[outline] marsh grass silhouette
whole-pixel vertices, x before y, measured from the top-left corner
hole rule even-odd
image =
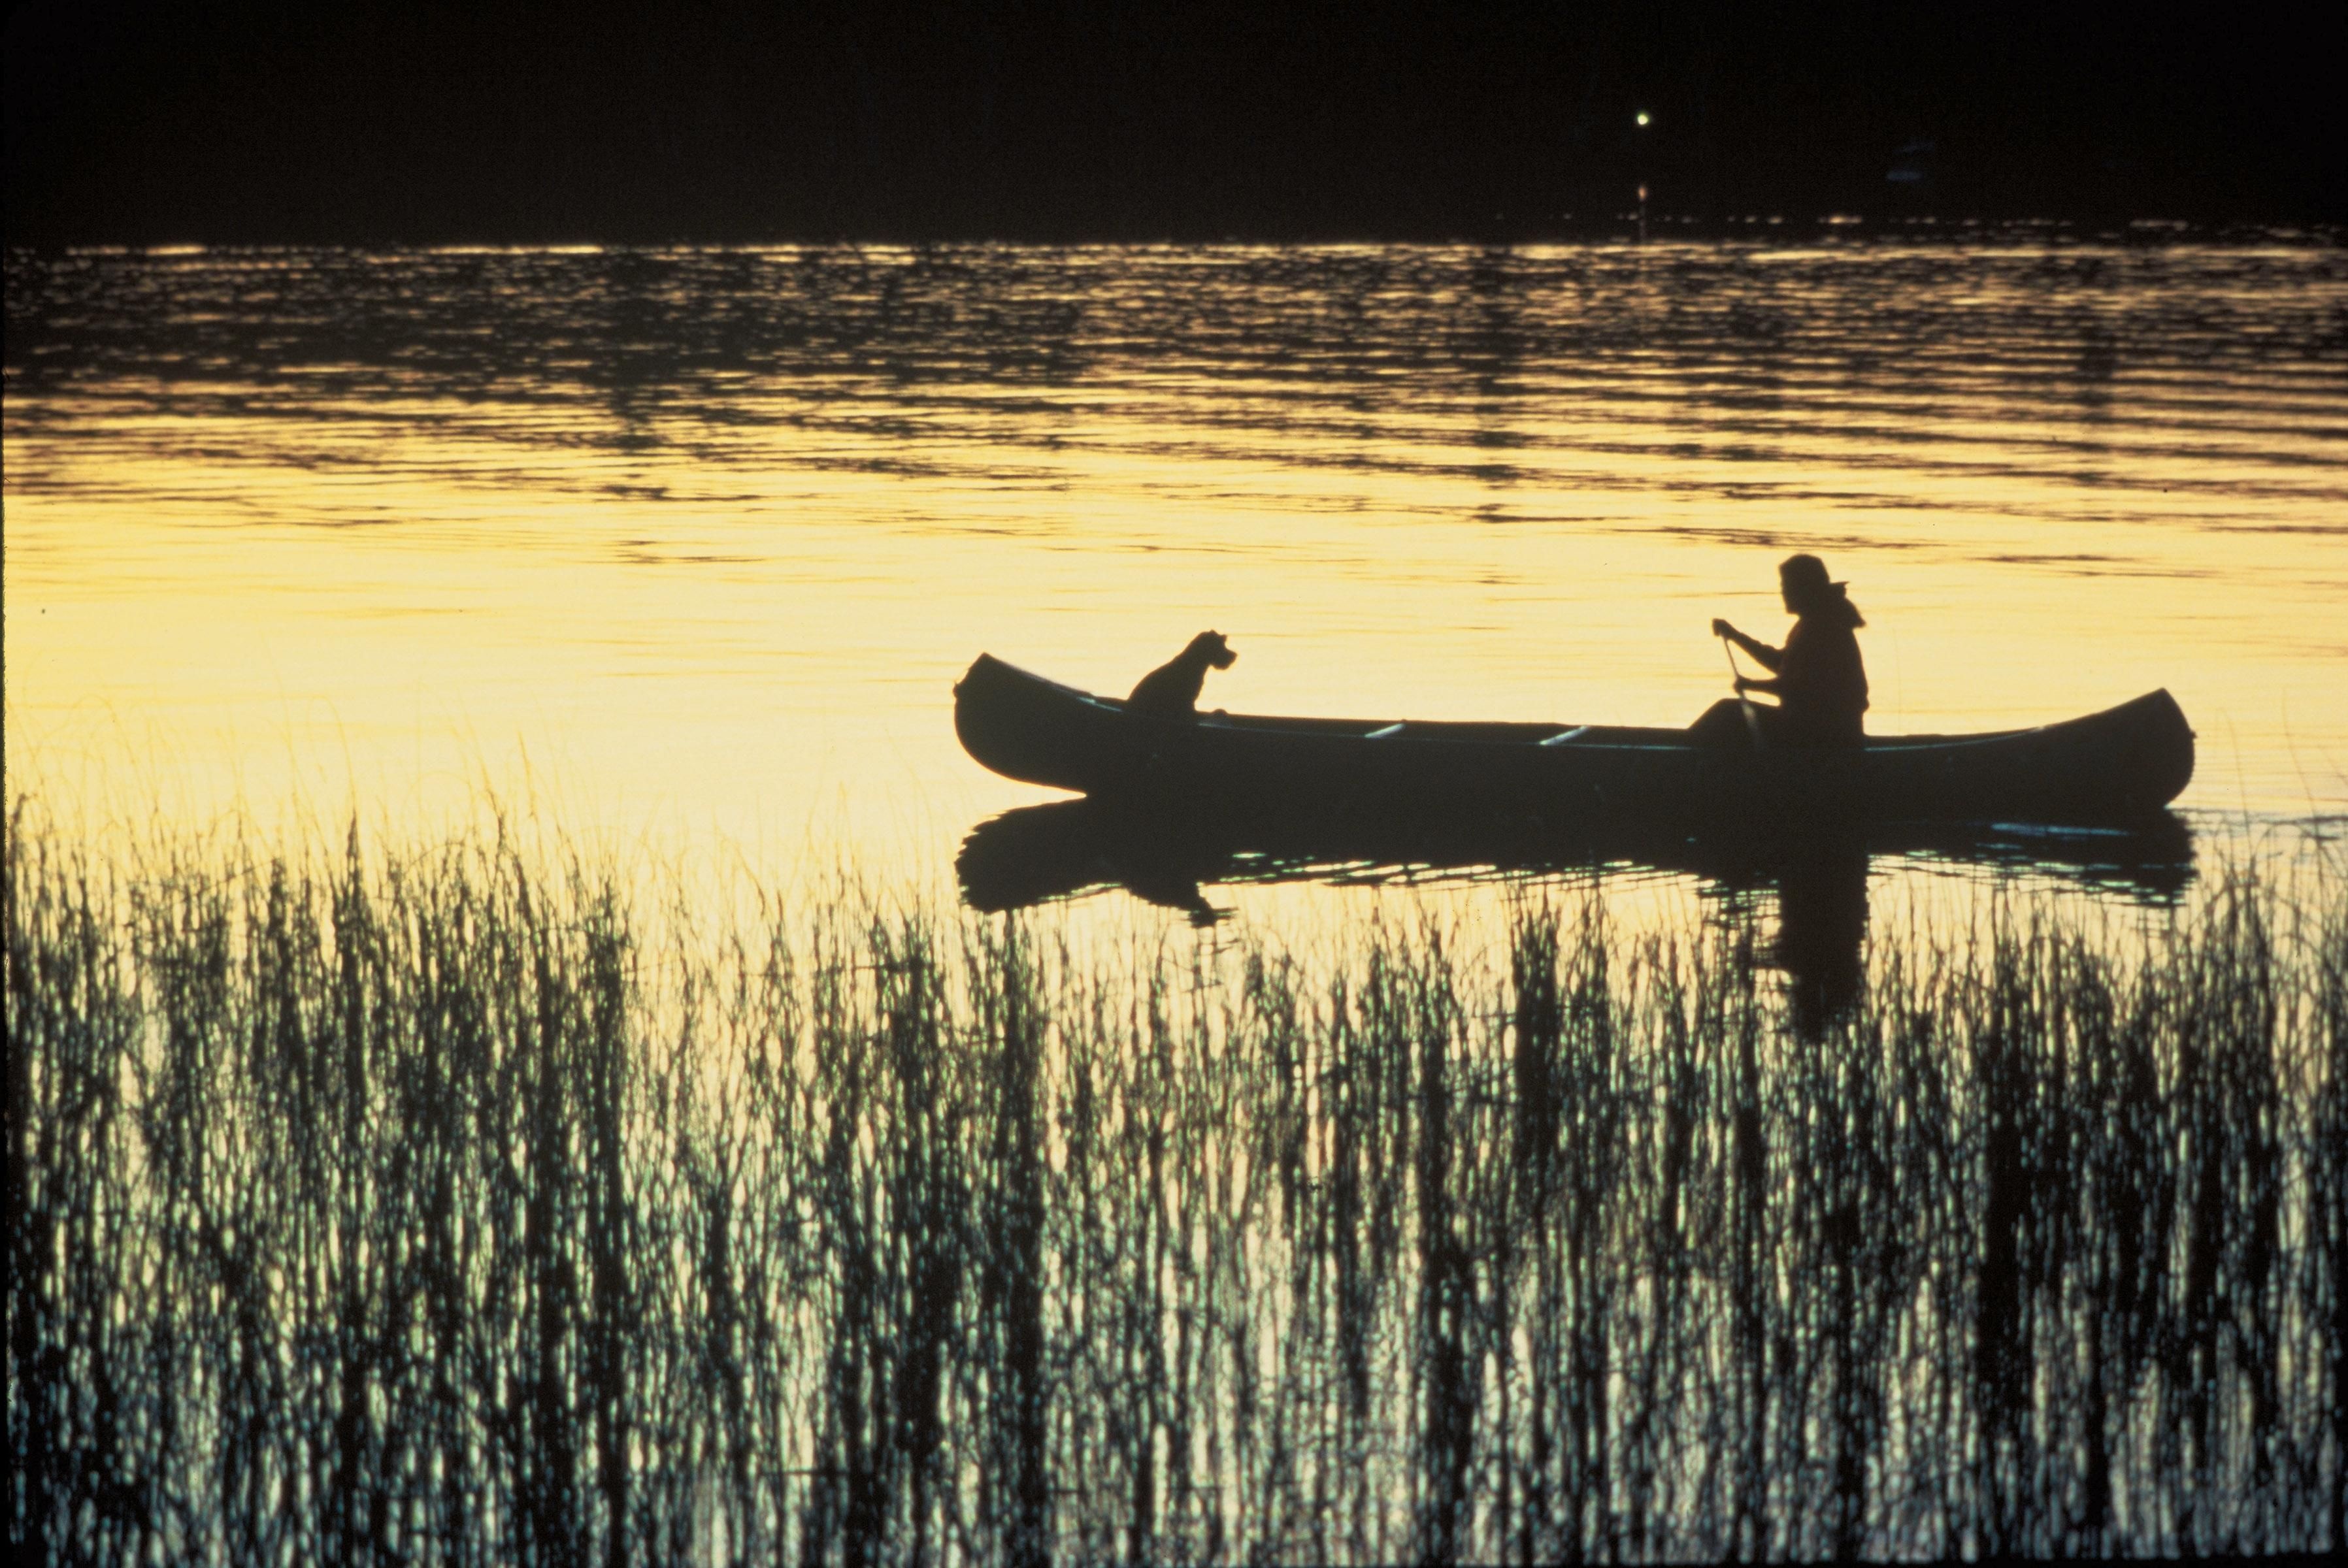
[[[2343,1274],[2348,1259],[2348,884],[2233,868],[2147,936],[2019,895],[1946,928],[1888,934],[1830,1027],[1797,1029],[1747,922],[1619,935],[1598,900],[1525,901],[1501,953],[1479,956],[1439,923],[1206,938],[1179,931],[1116,956],[1027,917],[903,913],[840,895],[706,930],[641,911],[623,882],[579,854],[526,852],[500,834],[402,852],[280,853],[232,839],[110,856],[46,829],[20,804],[7,840],[10,1536],[36,1560],[449,1562],[1612,1559],[2335,1549],[2343,1543]]]

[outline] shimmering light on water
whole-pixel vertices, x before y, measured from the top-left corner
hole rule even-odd
[[[1820,551],[1867,611],[1877,730],[1965,730],[2045,721],[2168,685],[2202,732],[2201,769],[2187,807],[2286,815],[2338,806],[2348,770],[2348,553],[2347,260],[2318,246],[2106,248],[2022,232],[1968,246],[949,250],[175,252],[10,258],[6,418],[8,765],[212,810],[226,799],[419,808],[530,774],[582,818],[778,841],[817,823],[882,862],[928,861],[975,816],[1044,794],[984,775],[953,744],[948,689],[980,650],[1111,692],[1211,624],[1242,652],[1209,700],[1238,710],[1673,723],[1723,691],[1714,613],[1776,637],[1773,559],[1791,548]]]
[[[844,1556],[936,1540],[970,1559],[1875,1556],[2337,1548],[2342,1153],[2338,869],[2315,855],[2243,876],[2232,851],[2346,798],[2348,259],[2310,245],[2109,249],[2019,230],[1936,247],[158,253],[8,258],[5,415],[8,738],[11,1033],[35,1157],[11,1412],[26,1517],[89,1559],[639,1555]],[[1879,730],[1981,729],[2073,714],[2166,684],[2202,732],[2190,847],[2002,825],[1756,865],[1692,839],[1567,866],[1249,862],[1169,890],[1068,851],[1060,891],[1134,888],[1004,921],[930,902],[975,820],[1041,799],[959,753],[948,692],[981,649],[1112,692],[1210,624],[1241,650],[1209,701],[1255,711],[1672,723],[1723,692],[1713,615],[1776,635],[1775,558],[1820,550],[1865,607]],[[214,831],[232,801],[298,830]],[[870,880],[789,885],[839,855]],[[497,832],[435,834],[489,798]],[[992,817],[993,843],[1067,816]]]

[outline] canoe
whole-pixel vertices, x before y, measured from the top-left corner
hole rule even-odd
[[[1352,720],[1206,713],[1175,720],[1129,712],[1123,702],[1067,687],[982,653],[954,689],[956,733],[972,758],[1002,775],[1195,820],[1339,815],[1376,819],[1500,813],[1550,825],[1601,817],[1696,823],[1721,820],[2135,822],[2157,814],[2186,788],[2194,769],[2194,733],[2165,689],[2085,717],[2034,727],[1974,734],[1869,736],[1861,749],[1752,749],[1692,743],[1685,730],[1577,724]]]

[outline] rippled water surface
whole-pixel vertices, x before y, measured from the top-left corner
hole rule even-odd
[[[10,254],[5,369],[7,779],[10,1091],[25,1175],[10,1220],[12,1532],[58,1561],[1442,1561],[2324,1551],[2348,1539],[2341,1297],[2348,1175],[2341,873],[2321,844],[2348,795],[2348,251],[2308,243],[2105,245],[2023,228],[1950,242],[1464,249],[758,250]],[[1818,550],[1861,604],[1879,732],[2025,725],[2169,688],[2200,733],[2179,819],[2120,835],[1966,824],[1788,846],[1600,835],[1574,853],[1491,840],[1431,863],[1313,845],[1289,859],[1154,842],[976,767],[953,742],[951,685],[981,650],[1112,693],[1210,625],[1241,651],[1208,701],[1238,711],[1678,723],[1726,689],[1713,616],[1776,637],[1776,559]],[[841,860],[864,880],[790,882]]]
[[[1866,611],[1876,730],[1954,730],[2039,722],[2168,686],[2201,732],[2200,774],[2182,804],[2206,813],[2306,815],[2347,794],[2348,259],[2335,247],[2088,246],[2013,230],[1962,245],[1660,245],[1535,249],[295,251],[11,256],[6,366],[6,641],[11,769],[35,755],[93,796],[124,777],[185,801],[427,803],[530,772],[578,817],[788,842],[813,820],[886,862],[924,861],[985,812],[1045,796],[980,773],[952,739],[949,687],[980,650],[1115,693],[1208,625],[1241,651],[1209,699],[1233,710],[1684,723],[1725,688],[1713,614],[1776,637],[1773,561],[1790,548],[1821,552]]]

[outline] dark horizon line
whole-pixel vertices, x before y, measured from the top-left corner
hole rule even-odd
[[[657,225],[622,220],[591,227],[488,231],[461,225],[291,227],[228,224],[206,233],[159,230],[138,233],[5,236],[5,247],[19,252],[159,252],[175,250],[435,249],[463,247],[527,250],[584,246],[715,248],[779,246],[892,245],[949,247],[1476,245],[1504,247],[1549,244],[1642,243],[1635,210],[1584,215],[1570,211],[1521,220],[1505,213],[1483,221],[1403,223],[1382,229],[1314,221],[1166,224],[1015,222],[987,228],[892,222],[755,225],[727,221]],[[1645,243],[1767,237],[1772,231],[1828,239],[1838,235],[1926,239],[1971,231],[2044,230],[2062,239],[2145,245],[2294,240],[2319,245],[2348,245],[2348,221],[2301,214],[2213,217],[2030,212],[1966,213],[1771,212],[1715,216],[1649,210]]]
[[[2348,221],[2348,170],[2333,81],[2348,22],[2287,27],[2239,8],[2153,27],[2033,0],[1763,11],[1712,0],[1446,6],[1425,0],[1365,0],[1291,10],[1220,0],[1073,6],[1044,0],[974,8],[937,0],[713,4],[599,26],[554,5],[428,7],[382,0],[28,0],[5,29],[6,235],[51,243],[535,241],[572,234],[745,239],[881,233],[910,239],[1474,238],[1552,230],[1558,213],[1621,213],[1646,184],[1658,214],[1916,213],[2083,220]]]

